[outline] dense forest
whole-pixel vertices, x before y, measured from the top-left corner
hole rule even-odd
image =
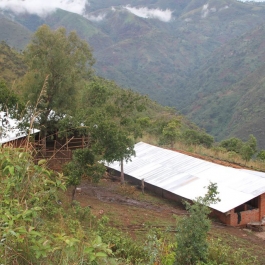
[[[71,202],[66,200],[66,192],[71,187],[75,187],[85,180],[94,183],[99,183],[107,170],[102,162],[127,161],[134,155],[134,143],[140,140],[173,149],[179,148],[202,155],[205,159],[210,156],[258,169],[264,169],[265,151],[257,149],[257,140],[252,134],[246,142],[234,137],[216,143],[213,137],[190,122],[173,108],[163,107],[147,97],[120,87],[115,82],[96,76],[93,66],[95,62],[91,47],[74,32],[67,33],[63,27],[53,31],[46,25],[42,25],[34,34],[31,41],[23,53],[17,53],[5,43],[1,43],[0,56],[1,77],[0,92],[1,110],[20,120],[22,128],[39,128],[44,147],[51,131],[56,131],[59,137],[70,137],[74,135],[86,135],[89,139],[86,148],[75,151],[72,161],[64,166],[62,172],[58,173],[49,169],[45,160],[34,163],[35,149],[30,145],[18,149],[7,147],[0,150],[1,181],[0,196],[1,200],[0,243],[0,257],[3,264],[183,264],[258,264],[258,260],[252,255],[240,250],[233,250],[227,245],[220,250],[222,243],[217,240],[209,240],[208,236],[211,226],[208,204],[218,201],[218,188],[213,184],[209,185],[207,195],[198,198],[191,204],[185,203],[188,215],[176,220],[175,233],[150,227],[141,237],[134,238],[109,224],[109,217],[103,215],[99,218],[92,213],[90,208],[82,208],[73,195]],[[123,176],[121,176],[121,186],[125,187]],[[2,126],[2,134],[9,131]]]

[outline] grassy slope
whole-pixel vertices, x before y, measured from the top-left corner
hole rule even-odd
[[[12,47],[13,47],[18,50],[23,50],[28,43],[30,39],[31,34],[30,30],[29,30],[20,24],[6,18],[4,15],[0,14],[0,26],[1,24],[0,31],[0,40],[5,42]]]
[[[11,49],[8,45],[4,43],[0,43],[0,79],[4,80],[7,84],[11,85],[14,82],[20,77],[24,75],[26,71],[26,67],[24,63],[23,64],[22,56],[16,52],[17,51]]]

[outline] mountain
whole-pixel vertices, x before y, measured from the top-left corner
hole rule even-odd
[[[264,122],[262,117],[264,106],[262,93],[265,92],[264,82],[265,52],[264,47],[265,25],[261,25],[251,32],[247,33],[218,49],[204,64],[187,83],[186,88],[181,91],[183,101],[179,104],[182,110],[191,120],[195,120],[214,135],[218,140],[236,135],[247,140],[249,134],[253,134],[258,138],[261,145],[265,146],[265,142],[263,139],[263,133],[265,130]],[[192,97],[187,96],[192,93]]]
[[[11,19],[7,19],[4,15],[0,14],[0,26],[1,24],[0,31],[0,41],[4,41],[8,44],[14,48],[18,50],[23,50],[29,41],[32,33],[31,31],[19,23],[16,22]]]
[[[17,79],[25,74],[27,69],[24,62],[23,62],[21,54],[17,53],[17,51],[10,48],[6,43],[2,41],[0,44],[0,71],[1,73],[0,78],[2,82],[3,80],[7,83],[12,86],[13,82],[15,82]]]
[[[262,133],[265,129],[260,116],[265,108],[261,99],[262,89],[264,52],[263,45],[264,41],[265,3],[245,3],[232,0],[110,0],[91,0],[84,13],[80,15],[59,9],[43,17],[26,13],[20,14],[7,11],[3,12],[0,18],[6,26],[4,31],[9,33],[9,37],[0,32],[0,40],[5,40],[13,47],[24,47],[30,38],[30,33],[34,32],[41,24],[47,24],[52,28],[64,27],[69,31],[75,29],[80,36],[88,41],[93,48],[95,57],[97,61],[95,68],[98,74],[106,78],[114,80],[120,85],[148,95],[161,104],[175,107],[218,140],[233,136],[245,138],[252,132],[258,139],[259,145],[265,149]],[[19,40],[19,35],[24,37],[25,43]]]

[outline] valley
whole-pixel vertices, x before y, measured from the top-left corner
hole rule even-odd
[[[74,30],[91,45],[96,62],[94,67],[97,74],[107,79],[114,80],[121,86],[148,96],[162,105],[173,107],[180,113],[185,115],[193,122],[210,134],[214,136],[217,142],[230,137],[238,137],[245,141],[251,133],[258,139],[258,147],[265,148],[263,113],[265,101],[263,100],[264,88],[264,52],[263,45],[264,41],[265,3],[257,3],[241,2],[234,0],[168,1],[147,1],[143,4],[141,0],[129,1],[113,0],[106,3],[102,1],[90,1],[82,15],[60,9],[42,16],[32,13],[15,13],[9,10],[4,10],[1,15],[0,39],[18,50],[22,51],[30,39],[30,35],[42,24],[47,24],[53,29],[64,27],[69,31]]]

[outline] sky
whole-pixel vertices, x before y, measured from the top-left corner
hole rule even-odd
[[[14,12],[19,13],[29,12],[27,13],[35,14],[40,16],[44,16],[54,11],[58,8],[75,13],[82,15],[84,15],[84,13],[86,6],[89,6],[89,0],[0,0],[0,9],[10,9]],[[130,12],[131,12],[140,17],[149,18],[155,18],[160,20],[166,22],[170,21],[172,13],[172,11],[168,9],[164,10],[158,9],[148,9],[147,7],[137,8],[129,6],[124,7]],[[254,2],[265,2],[265,0],[254,0]],[[102,17],[98,18],[95,17],[93,20],[102,19]],[[238,0],[243,2],[247,2],[249,0]]]

